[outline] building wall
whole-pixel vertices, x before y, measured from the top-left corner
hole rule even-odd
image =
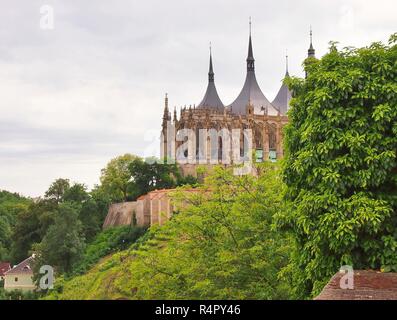
[[[179,120],[175,118],[171,121],[171,117],[164,116],[161,135],[161,157],[175,159],[175,150],[185,142],[177,140],[176,135],[183,129],[190,129],[197,134],[200,129],[205,129],[209,130],[214,129],[219,132],[223,129],[227,129],[230,133],[234,129],[240,129],[242,133],[244,129],[248,129],[252,130],[252,148],[262,155],[262,160],[267,160],[273,157],[280,160],[283,156],[283,128],[288,122],[288,117],[283,115],[252,114],[248,114],[244,116],[234,114],[229,111],[220,112],[212,109],[198,109],[186,108],[182,110]],[[199,164],[197,159],[196,163],[180,164],[183,174],[196,176],[197,167],[204,164]],[[211,167],[210,156],[210,138],[206,143],[206,166]],[[243,148],[244,144],[244,140],[241,136],[240,141],[240,147]],[[190,155],[191,159],[196,160],[196,155]],[[194,143],[191,143],[192,149],[195,149]],[[232,154],[229,159],[233,159]],[[224,144],[223,139],[219,138]]]
[[[25,273],[21,274],[13,274],[5,275],[4,289],[7,291],[19,290],[26,291],[32,291],[37,288],[36,287],[33,282],[33,273]]]
[[[137,202],[124,202],[120,203],[112,204],[109,209],[108,214],[103,225],[104,230],[107,226],[121,225],[128,225],[132,224],[134,212],[137,218]]]
[[[152,197],[150,200],[150,214],[151,216],[150,225],[158,224],[159,222],[159,202],[157,198]],[[150,194],[149,195],[150,197]]]
[[[153,225],[158,224],[162,225],[171,218],[174,211],[175,206],[172,201],[170,193],[176,190],[174,189],[164,189],[162,190],[156,190],[151,192],[146,195],[140,197],[137,201],[113,204],[109,208],[107,216],[103,225],[103,229],[124,225],[130,225],[133,220],[134,213],[136,217],[137,226],[147,227]],[[193,189],[189,191],[195,191]]]

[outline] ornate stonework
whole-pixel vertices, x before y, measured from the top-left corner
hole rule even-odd
[[[177,136],[185,129],[190,129],[195,135],[192,143],[196,145],[187,152],[189,157],[195,159],[201,163],[185,163],[181,165],[183,173],[195,175],[195,169],[198,164],[210,166],[214,164],[211,145],[217,144],[218,150],[218,162],[225,164],[222,157],[224,150],[230,151],[225,148],[225,144],[232,143],[221,134],[222,130],[226,129],[230,132],[235,129],[240,129],[240,155],[244,156],[244,146],[248,144],[252,147],[251,152],[255,153],[253,161],[276,160],[283,157],[283,128],[288,121],[287,113],[291,97],[291,93],[286,85],[282,85],[275,99],[271,102],[266,98],[257,82],[255,74],[255,61],[250,30],[247,60],[247,73],[243,88],[233,103],[227,106],[223,104],[216,90],[211,51],[208,78],[208,86],[203,99],[197,107],[182,108],[178,119],[176,108],[172,117],[168,105],[168,98],[166,94],[161,135],[161,158],[178,159],[175,150],[185,144],[187,140],[191,141],[190,136],[181,139]],[[219,134],[216,141],[208,136],[201,137],[198,132],[203,129],[216,130]],[[203,146],[199,141],[199,135],[202,140],[206,139],[204,161],[198,150]],[[311,41],[308,56],[314,56],[314,50]],[[252,133],[249,137],[250,143],[244,133],[248,129]],[[289,77],[287,63],[285,77]]]

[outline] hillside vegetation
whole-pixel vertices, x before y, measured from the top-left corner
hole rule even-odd
[[[146,229],[135,226],[124,226],[103,231],[102,226],[110,204],[121,201],[130,200],[157,188],[171,188],[187,184],[196,184],[196,179],[189,177],[182,177],[176,165],[161,165],[152,158],[147,161],[131,154],[126,154],[111,160],[101,171],[100,184],[89,190],[86,185],[61,178],[56,179],[49,187],[43,196],[33,200],[5,191],[0,191],[0,261],[9,261],[14,265],[24,260],[33,253],[37,254],[33,268],[34,274],[34,280],[37,284],[41,276],[38,271],[41,265],[49,265],[54,268],[57,278],[69,278],[74,275],[84,273],[102,258],[107,255],[126,249],[145,233]],[[46,292],[39,292],[33,295],[16,292],[4,292],[2,283],[0,283],[0,299],[30,298],[42,295]]]
[[[287,280],[283,278],[280,272],[288,262],[291,241],[273,228],[273,216],[286,209],[282,201],[284,190],[277,166],[265,164],[258,168],[261,172],[258,178],[249,176],[235,177],[227,170],[219,169],[206,180],[199,193],[191,193],[180,191],[174,194],[175,201],[189,204],[182,209],[163,227],[152,227],[148,233],[129,249],[106,258],[92,268],[87,274],[68,280],[58,281],[56,290],[49,295],[47,299],[248,299],[273,299],[289,297],[289,288]]]

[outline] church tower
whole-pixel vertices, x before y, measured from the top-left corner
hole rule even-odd
[[[308,63],[310,64],[310,60],[312,59],[316,59],[315,54],[315,50],[313,46],[312,39],[312,28],[310,25],[310,45],[308,51],[308,56],[306,60],[305,59],[305,64]],[[305,73],[305,78],[307,78],[308,74],[306,70]]]
[[[310,45],[308,51],[308,58],[315,58],[315,50],[312,43],[312,29],[310,25]]]
[[[168,101],[168,95],[167,93],[165,94],[164,109],[162,121],[161,142],[161,146],[160,151],[161,159],[165,159],[169,153],[168,146],[168,141],[170,134],[169,129],[169,125],[171,121],[171,114],[169,110]]]

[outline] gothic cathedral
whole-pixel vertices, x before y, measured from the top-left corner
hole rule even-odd
[[[250,30],[248,48],[248,55],[246,60],[247,68],[246,78],[242,90],[234,101],[229,105],[225,106],[218,95],[215,84],[211,50],[209,60],[208,85],[203,99],[197,106],[181,109],[179,119],[175,108],[173,118],[168,105],[168,98],[166,94],[161,135],[161,159],[177,158],[175,151],[187,138],[178,139],[178,133],[187,129],[195,133],[195,137],[199,137],[199,131],[203,129],[220,132],[226,129],[230,132],[234,129],[239,129],[243,133],[245,128],[250,130],[249,142],[257,162],[268,160],[275,161],[283,157],[283,127],[288,121],[287,113],[291,97],[291,93],[286,85],[282,84],[274,100],[270,102],[263,93],[256,79],[255,72],[255,61]],[[198,151],[199,139],[195,138],[196,148],[187,148],[185,155],[198,160],[195,163],[187,162],[180,165],[184,175],[196,175],[196,168],[197,164],[209,166],[215,164],[210,158],[211,152],[206,152],[204,156]],[[216,162],[223,163],[225,143],[231,143],[218,133],[216,142],[217,146]],[[315,53],[312,43],[312,34],[310,30],[310,46],[308,52],[308,57],[314,57]],[[205,138],[209,141],[204,145],[207,150],[211,149],[209,136]],[[241,137],[241,147],[245,142],[246,138],[242,133]],[[285,77],[289,77],[287,60]],[[241,154],[245,151],[241,148]],[[188,151],[193,154],[187,155]]]

